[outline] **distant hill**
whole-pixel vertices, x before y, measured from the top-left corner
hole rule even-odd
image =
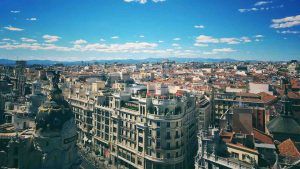
[[[27,60],[27,64],[30,65],[38,64],[41,65],[48,65],[61,64],[59,63],[66,65],[79,65],[83,63],[87,64],[92,63],[96,63],[94,62],[101,63],[122,63],[124,64],[135,63],[135,64],[148,62],[152,63],[161,62],[166,59],[170,60],[168,61],[173,61],[181,63],[186,62],[208,62],[212,63],[223,62],[238,62],[239,60],[232,59],[228,58],[221,59],[205,58],[177,58],[174,57],[170,58],[157,58],[137,59],[129,59],[105,60],[101,60],[81,61],[63,61],[43,60]],[[0,64],[7,65],[13,65],[15,64],[15,60],[5,59],[0,59]]]

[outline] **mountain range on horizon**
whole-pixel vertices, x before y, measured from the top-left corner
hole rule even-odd
[[[73,65],[87,64],[94,63],[109,63],[107,64],[113,63],[134,64],[145,63],[149,62],[152,63],[161,62],[165,60],[174,61],[179,63],[188,62],[206,62],[210,63],[225,62],[238,62],[243,60],[238,60],[229,58],[219,58],[221,59],[213,58],[178,58],[172,57],[170,58],[156,58],[136,59],[119,59],[103,60],[99,60],[79,61],[63,61],[43,60],[26,60],[28,65],[32,65],[36,64],[43,65],[52,65],[56,64]],[[5,65],[14,65],[16,61],[17,60],[7,59],[0,59],[0,64]],[[257,60],[245,60],[243,61],[254,62]]]

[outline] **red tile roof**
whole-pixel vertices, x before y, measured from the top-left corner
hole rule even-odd
[[[255,139],[260,141],[260,142],[269,144],[273,144],[273,140],[272,137],[254,128],[253,127],[253,131],[254,137]]]
[[[280,153],[280,155],[291,157],[296,157],[300,158],[300,153],[295,144],[291,139],[288,139],[282,142],[282,143],[278,145],[278,149]]]
[[[275,100],[276,98],[276,97],[267,93],[263,92],[257,94],[261,96],[261,100],[265,103],[269,103]]]
[[[292,88],[295,89],[300,89],[300,81],[296,79],[292,79],[294,80],[291,80]]]

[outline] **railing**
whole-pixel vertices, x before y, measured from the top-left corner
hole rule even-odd
[[[245,163],[246,162],[243,162],[236,160],[233,159],[220,157],[213,154],[210,154],[206,152],[205,151],[202,158],[204,158],[204,159],[220,165],[225,166],[229,168],[246,169],[253,168],[253,165]]]

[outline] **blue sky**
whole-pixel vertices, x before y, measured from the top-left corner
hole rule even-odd
[[[215,58],[230,58],[243,60],[247,59],[268,60],[281,60],[300,59],[300,0],[209,0],[84,0],[48,0],[0,0],[0,58],[17,59],[86,60],[119,59],[126,59],[130,58],[139,59],[145,58],[190,57]]]

